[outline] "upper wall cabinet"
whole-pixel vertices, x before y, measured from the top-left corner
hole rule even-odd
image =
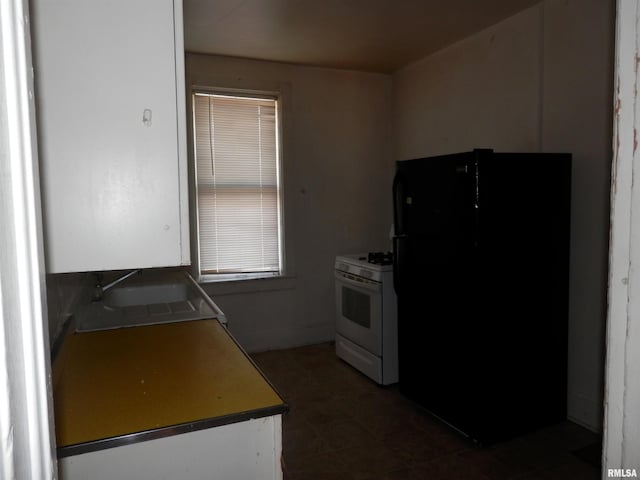
[[[32,4],[34,56],[47,271],[54,272],[109,270],[184,265],[189,263],[188,214],[183,34],[181,0],[34,0]]]

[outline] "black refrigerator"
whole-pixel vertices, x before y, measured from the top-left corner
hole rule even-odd
[[[479,443],[488,444],[566,419],[571,154],[497,153],[486,148],[473,151],[397,162],[393,188],[394,214],[394,286],[398,297],[399,383],[400,391],[452,426]]]

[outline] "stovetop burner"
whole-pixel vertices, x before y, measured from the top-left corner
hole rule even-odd
[[[336,256],[336,261],[335,266],[336,270],[350,273],[379,281],[382,275],[390,274],[393,270],[392,254],[389,252],[376,252],[366,253],[361,253],[340,255]]]
[[[368,252],[367,259],[368,263],[380,265],[391,265],[393,262],[393,254],[390,252]]]

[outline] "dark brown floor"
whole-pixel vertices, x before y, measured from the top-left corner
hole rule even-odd
[[[336,357],[332,343],[260,353],[251,356],[284,397],[291,409],[283,417],[283,461],[286,480],[314,479],[365,480],[373,479],[484,480],[546,480],[555,479],[594,480],[600,478],[599,468],[580,458],[575,451],[588,451],[598,439],[597,435],[569,421],[513,440],[488,447],[478,447],[407,400],[393,387],[380,387]]]

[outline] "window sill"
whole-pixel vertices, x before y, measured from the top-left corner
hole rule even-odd
[[[228,295],[250,293],[294,289],[296,286],[296,276],[276,276],[247,279],[238,278],[231,280],[224,280],[224,281],[209,279],[205,276],[200,276],[198,282],[208,295],[215,296]]]

